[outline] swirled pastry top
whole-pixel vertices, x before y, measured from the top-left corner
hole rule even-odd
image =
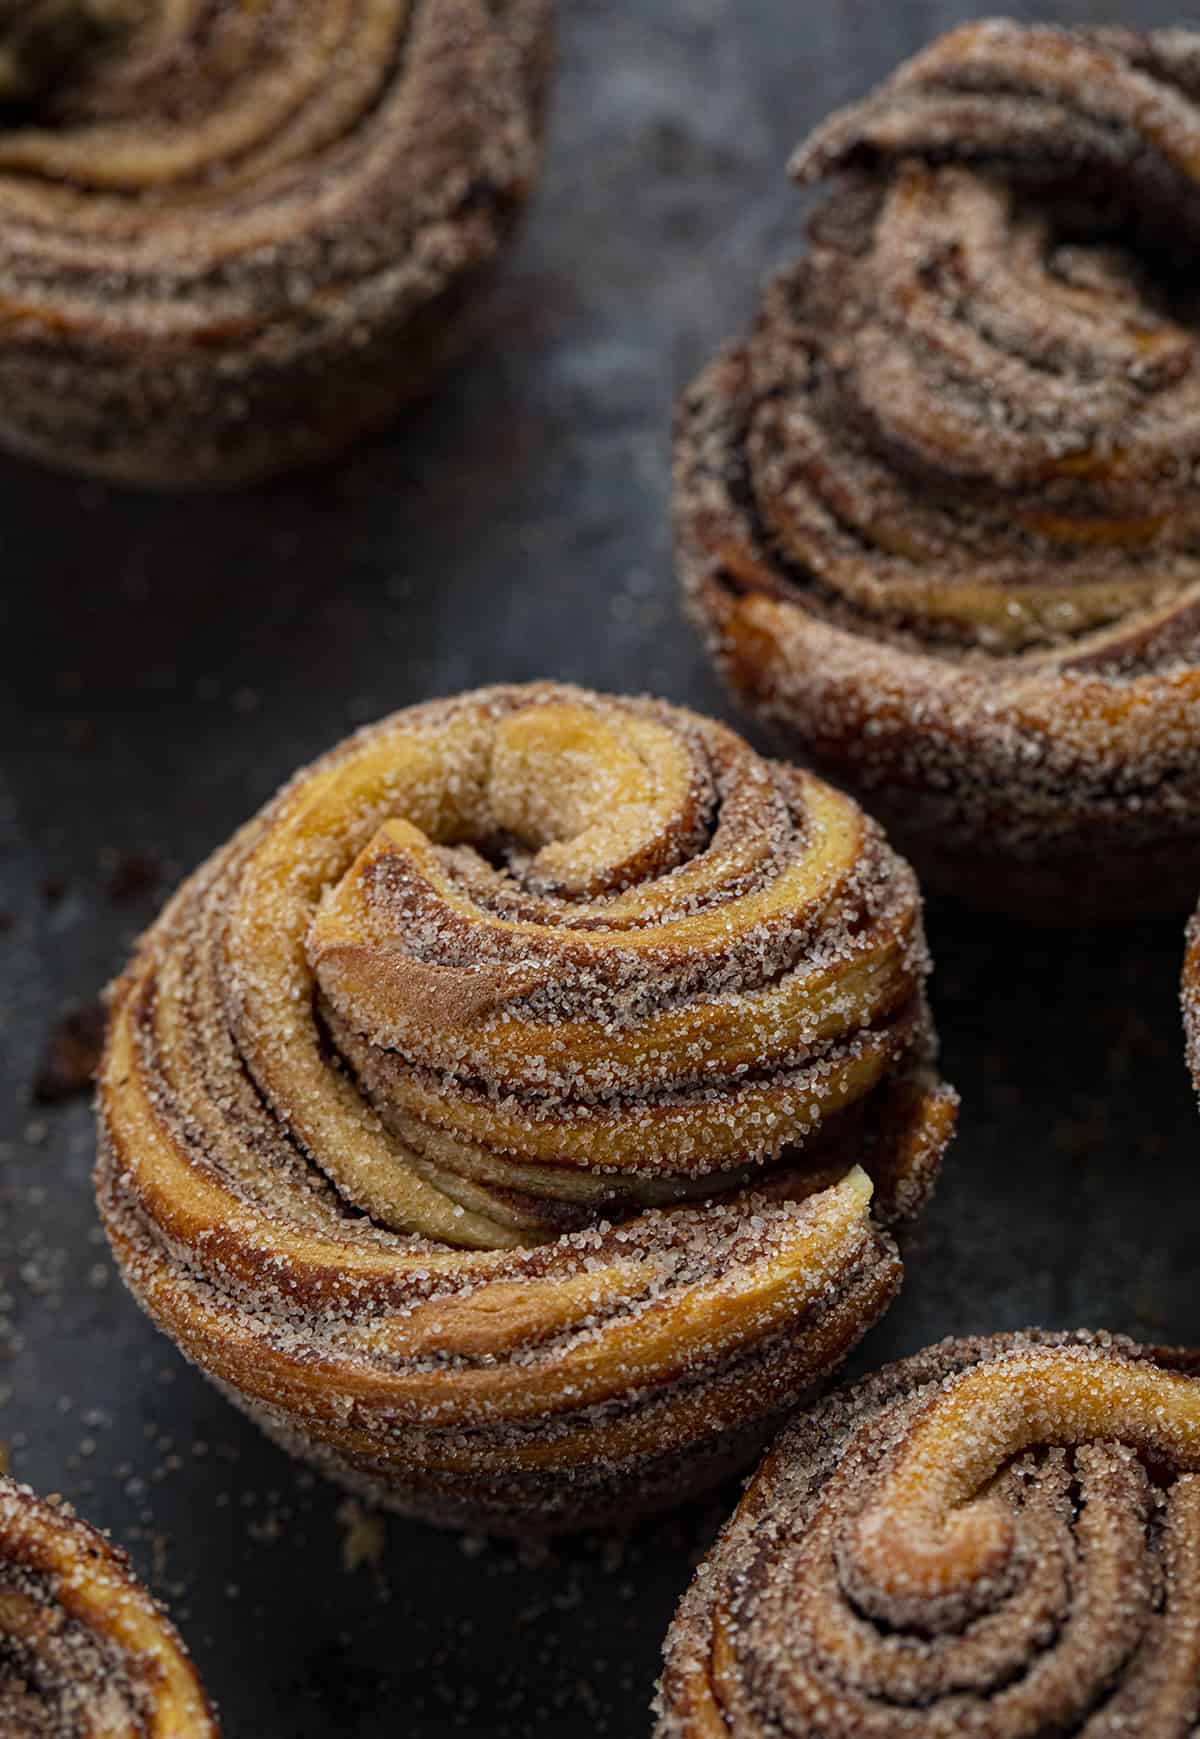
[[[481,0],[271,0],[250,6],[184,0],[68,0],[65,11],[95,12],[108,38],[81,51],[32,108],[5,112],[0,130],[0,311],[5,327],[58,344],[137,338],[186,346],[230,347],[274,328],[277,366],[317,330],[337,323],[348,346],[368,339],[377,321],[423,302],[468,262],[495,249],[495,212],[524,195],[538,159],[528,64],[544,47],[546,5],[519,0],[495,8]]]
[[[1192,268],[1200,242],[1200,34],[1064,29],[999,22],[963,26],[905,65],[873,96],[827,121],[796,154],[792,172],[805,185],[837,177],[813,223],[810,253],[774,283],[743,359],[740,502],[757,518],[769,556],[745,572],[748,584],[803,589],[805,607],[845,625],[950,659],[984,655],[1007,666],[1130,673],[1196,657],[1200,604],[1200,524],[1196,480],[1200,451],[1200,317]]]
[[[1188,1739],[1200,1710],[1200,1355],[1157,1352],[1108,1336],[1033,1336],[945,1342],[839,1395],[791,1426],[770,1454],[685,1600],[668,1643],[661,1739],[820,1735],[822,1739],[933,1739],[970,1732],[987,1739],[1031,1739],[1049,1733],[1100,1739]]]
[[[0,1476],[0,1731],[14,1739],[219,1739],[215,1720],[184,1647],[165,1615],[133,1576],[126,1559],[104,1536],[76,1518],[65,1505],[39,1500],[29,1489]]]
[[[924,946],[914,879],[857,806],[810,776],[761,759],[725,727],[657,702],[611,699],[552,685],[490,690],[412,710],[363,733],[300,776],[229,848],[158,929],[169,1010],[187,974],[191,1046],[215,1069],[233,1043],[259,1094],[347,1199],[385,1225],[460,1244],[507,1244],[548,1236],[610,1205],[664,1202],[744,1181],[748,1168],[826,1139],[924,1042]]]
[[[0,445],[50,464],[131,484],[237,485],[332,456],[423,393],[469,332],[472,304],[526,200],[538,162],[552,38],[552,0],[139,0],[24,0],[0,13]]]

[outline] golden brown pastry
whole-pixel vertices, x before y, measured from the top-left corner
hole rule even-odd
[[[980,1739],[1191,1739],[1200,1712],[1200,1353],[1167,1352],[1106,1335],[1036,1333],[942,1343],[834,1396],[787,1428],[749,1485],[741,1504],[686,1593],[666,1645],[657,1739],[951,1739],[969,1733]]]
[[[0,1732],[8,1739],[219,1739],[216,1721],[182,1641],[164,1613],[133,1575],[126,1556],[61,1502],[40,1500],[26,1487],[0,1475]]]
[[[100,1206],[125,1279],[156,1322],[277,1440],[376,1501],[439,1521],[515,1531],[572,1527],[676,1500],[746,1458],[774,1417],[833,1370],[892,1298],[902,1271],[889,1234],[922,1206],[953,1124],[954,1098],[932,1073],[919,897],[911,872],[854,804],[807,774],[762,760],[727,728],[668,705],[541,684],[484,690],[399,713],[353,737],[305,771],[181,888],[114,989],[101,1080]]]
[[[679,558],[689,605],[734,691],[817,765],[862,794],[931,881],[981,903],[1069,918],[1187,908],[1200,875],[1200,324],[1192,267],[1200,241],[1200,33],[1060,29],[1003,22],[969,24],[935,43],[864,102],[832,117],[798,152],[792,172],[804,187],[832,180],[811,222],[809,252],[768,287],[751,338],[724,351],[683,397],[678,418],[676,500]]]
[[[204,0],[23,0],[0,11],[0,443],[52,464],[119,480],[159,484],[230,484],[322,458],[378,424],[425,387],[462,338],[467,307],[527,197],[538,163],[553,0],[266,0],[254,5],[213,5]]]

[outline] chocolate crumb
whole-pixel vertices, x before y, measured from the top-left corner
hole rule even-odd
[[[98,1001],[69,1009],[50,1030],[34,1082],[31,1097],[35,1104],[53,1104],[90,1091],[103,1049],[105,1016],[102,1004]]]
[[[149,853],[135,850],[121,854],[108,878],[107,889],[108,896],[114,904],[130,902],[152,891],[162,879],[162,869],[158,860]]]

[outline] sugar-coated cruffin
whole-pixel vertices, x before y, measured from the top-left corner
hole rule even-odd
[[[1200,1715],[1200,1353],[1147,1348],[1111,1335],[1030,1333],[944,1342],[833,1395],[789,1426],[773,1446],[683,1600],[666,1644],[656,1739],[945,1739],[967,1732],[984,1739],[1039,1739],[1051,1732],[1083,1739],[1190,1739]]]
[[[681,399],[675,451],[679,564],[689,605],[734,691],[789,744],[864,798],[927,881],[982,904],[1067,919],[1187,909],[1200,876],[1200,518],[1200,332],[1188,264],[1200,243],[1200,33],[1058,28],[994,21],[960,27],[917,56],[866,100],[832,116],[797,152],[792,171],[804,185],[822,185],[805,255],[767,288],[752,335],[722,352]]]
[[[955,1101],[933,1068],[919,899],[911,873],[856,805],[809,775],[763,760],[727,728],[666,704],[538,684],[486,690],[408,710],[361,732],[301,774],[178,892],[113,990],[101,1083],[100,1207],[126,1280],[159,1324],[278,1439],[379,1501],[438,1520],[513,1530],[563,1528],[673,1501],[747,1457],[773,1418],[832,1371],[893,1297],[902,1271],[891,1233],[920,1211],[953,1128]]]
[[[134,1576],[125,1555],[60,1501],[41,1500],[27,1487],[0,1475],[0,1733],[49,1739],[219,1739],[216,1719],[185,1648],[168,1617]]]

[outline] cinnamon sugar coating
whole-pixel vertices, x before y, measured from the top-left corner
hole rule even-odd
[[[232,484],[320,459],[383,422],[427,385],[462,342],[472,301],[526,200],[538,166],[553,0],[264,0],[263,5],[213,6],[199,0],[64,0],[58,12],[113,14],[120,26],[82,49],[26,104],[0,111],[0,443],[50,464],[136,484]],[[0,24],[0,66],[19,26]]]
[[[1200,240],[1200,33],[1062,29],[996,21],[959,28],[904,66],[874,95],[828,120],[799,151],[791,168],[802,185],[830,182],[812,220],[807,254],[768,286],[752,336],[722,352],[682,398],[677,424],[676,505],[679,560],[688,603],[734,691],[820,767],[861,793],[929,878],[979,902],[1070,918],[1189,906],[1200,874],[1200,564],[1200,316],[1190,264]]]
[[[166,1615],[133,1575],[125,1555],[60,1502],[40,1500],[26,1487],[0,1475],[0,1731],[14,1739],[219,1739],[216,1721],[183,1644]]]
[[[302,773],[181,888],[113,990],[100,1094],[99,1204],[125,1278],[153,1318],[277,1439],[375,1500],[444,1522],[520,1531],[571,1527],[675,1500],[746,1458],[775,1416],[830,1373],[895,1295],[902,1270],[891,1234],[923,1206],[954,1123],[954,1097],[933,1072],[919,898],[911,873],[854,803],[796,769],[764,761],[727,728],[668,705],[539,684],[487,690],[407,710],[361,732]]]
[[[1048,1733],[1085,1739],[1189,1739],[1200,1715],[1200,1354],[1148,1348],[1108,1335],[1034,1333],[944,1342],[832,1397],[791,1425],[773,1447],[682,1602],[667,1642],[657,1739],[756,1739],[939,1739],[970,1732],[982,1739],[1040,1739]]]
[[[1196,1090],[1200,1095],[1200,909],[1192,917],[1187,930],[1181,990],[1181,999],[1185,1033],[1187,1064]]]

